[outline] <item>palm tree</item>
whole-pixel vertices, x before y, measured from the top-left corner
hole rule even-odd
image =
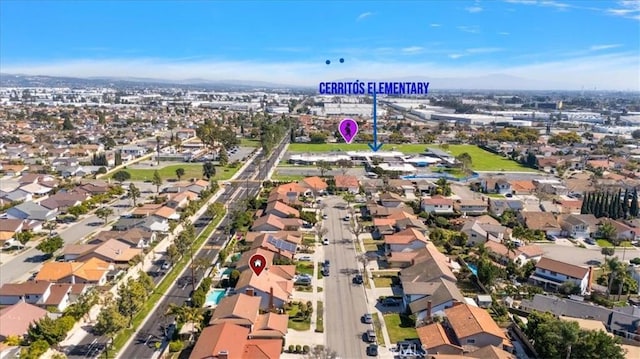
[[[172,315],[176,317],[176,320],[179,324],[192,323],[198,324],[202,321],[203,315],[201,308],[197,308],[185,305],[179,306],[173,303],[172,302],[164,315]]]
[[[184,176],[185,172],[184,168],[177,168],[175,171],[178,181],[180,181],[181,177]]]
[[[610,298],[611,290],[613,283],[614,280],[620,271],[622,264],[618,259],[617,257],[611,257],[606,260],[605,264],[605,268],[609,270],[610,274],[609,275],[609,279],[607,289],[607,297]]]
[[[451,188],[450,184],[445,177],[440,177],[436,182],[437,189],[437,193],[443,195],[443,196],[447,196],[451,195]]]
[[[132,181],[129,186],[129,195],[131,198],[133,202],[133,204],[134,208],[137,204],[137,200],[140,196],[141,194],[140,190],[136,187],[134,183]]]

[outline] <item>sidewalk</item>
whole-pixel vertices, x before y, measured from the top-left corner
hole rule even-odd
[[[126,277],[137,277],[141,270],[145,272],[149,271],[153,266],[156,258],[164,254],[173,241],[175,235],[181,231],[182,227],[179,224],[171,233],[157,244],[152,251],[147,254],[141,264],[140,269],[133,271]],[[77,322],[73,329],[69,332],[72,333],[65,340],[60,343],[60,346],[74,346],[80,344],[89,333],[82,327],[92,326],[98,315],[101,309],[101,305],[96,305],[90,310],[90,314],[86,320],[84,318]],[[201,215],[206,211],[209,204],[213,203],[223,194],[226,189],[221,186],[212,197],[188,220],[192,221]],[[235,173],[231,180],[237,178],[246,168],[252,160],[249,160]],[[150,313],[154,312],[161,302],[156,302]],[[110,291],[115,295],[117,291],[117,284]],[[148,317],[140,324],[139,328],[144,326]],[[252,159],[259,154],[262,150],[257,150]],[[133,334],[130,341],[136,336]],[[183,271],[189,269],[186,266]]]

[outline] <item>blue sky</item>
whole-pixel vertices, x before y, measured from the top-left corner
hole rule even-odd
[[[223,1],[156,1],[28,1],[2,0],[0,4],[0,68],[3,72],[50,75],[147,77],[178,80],[198,78],[216,80],[254,80],[311,85],[319,81],[353,76],[365,79],[415,76],[439,78],[470,77],[503,74],[531,79],[539,86],[567,88],[640,89],[640,1],[540,1],[530,0],[394,2],[372,1]],[[338,64],[339,58],[345,58],[345,64]],[[324,65],[328,58],[333,65]]]

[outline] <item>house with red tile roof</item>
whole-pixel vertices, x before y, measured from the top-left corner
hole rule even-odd
[[[428,240],[424,233],[415,228],[408,228],[404,230],[391,235],[385,235],[384,239],[385,247],[385,251],[388,255],[393,252],[411,252],[425,247]]]
[[[543,256],[536,265],[536,269],[531,275],[529,279],[533,284],[541,286],[549,290],[556,290],[562,286],[566,282],[572,283],[580,288],[580,293],[585,294],[590,291],[591,284],[593,279],[593,269],[579,266],[552,259]]]
[[[233,323],[226,322],[224,323],[211,326],[205,328],[200,335],[189,357],[191,359],[276,359],[280,358],[283,343],[282,339],[254,339],[249,337],[250,329]]]
[[[296,217],[294,218],[300,217],[300,212],[296,209],[278,200],[274,200],[267,203],[266,208],[263,213],[267,215],[269,214],[274,215],[281,218],[289,218]]]
[[[357,177],[348,175],[335,175],[334,177],[336,189],[339,191],[345,191],[350,192],[355,194],[359,193],[360,187],[359,181],[358,181]]]
[[[465,351],[473,351],[486,346],[493,346],[509,352],[513,351],[513,346],[503,330],[497,324],[491,317],[487,311],[481,308],[465,304],[457,304],[450,308],[444,310],[445,318],[444,327],[451,331],[458,345],[462,347]]]
[[[280,339],[284,338],[287,332],[288,316],[285,314],[280,314],[269,312],[264,314],[260,314],[260,306],[261,298],[257,296],[249,296],[243,293],[239,293],[222,299],[216,307],[209,324],[214,325],[229,322],[250,328],[250,338],[260,338],[265,339],[269,338]]]
[[[74,284],[78,283],[98,285],[104,285],[107,280],[107,274],[114,269],[114,265],[97,258],[91,258],[83,262],[46,262],[38,273],[35,279],[37,281],[48,281],[54,283],[67,283]]]
[[[246,270],[241,273],[235,288],[237,293],[244,293],[250,296],[258,296],[261,298],[260,309],[267,311],[273,308],[282,308],[285,303],[289,302],[293,292],[293,281],[289,278],[283,278],[278,271],[274,271],[267,269],[257,276],[252,270]]]
[[[300,185],[309,189],[316,195],[321,195],[325,193],[328,187],[328,186],[324,179],[317,176],[313,176],[311,177],[307,177],[303,179],[303,180],[299,182]]]
[[[285,230],[291,230],[295,231],[301,228],[303,223],[299,218],[281,218],[272,214],[268,214],[255,220],[252,226],[251,230],[259,232],[273,232]]]
[[[451,340],[441,323],[435,323],[416,328],[418,336],[423,348],[427,350],[428,353],[435,354],[441,354],[460,355],[464,352],[463,348],[454,341]]]

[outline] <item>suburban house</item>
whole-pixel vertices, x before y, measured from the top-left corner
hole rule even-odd
[[[272,265],[268,270],[264,270],[258,277],[252,270],[246,270],[241,273],[235,288],[237,293],[244,293],[250,296],[256,296],[260,297],[260,309],[268,311],[274,308],[282,308],[285,303],[289,301],[293,292],[293,283],[291,279],[283,278],[272,269],[277,266]]]
[[[415,228],[408,228],[404,230],[391,235],[387,235],[384,237],[385,251],[388,255],[393,252],[409,252],[424,248],[427,243],[427,237],[422,232]]]
[[[465,233],[467,236],[467,246],[473,246],[490,241],[501,243],[504,240],[511,240],[512,236],[512,230],[509,228],[501,225],[498,221],[491,217],[487,216],[482,216],[469,219],[465,222],[459,232]]]
[[[37,281],[48,281],[54,283],[67,283],[74,284],[79,283],[97,285],[101,286],[106,284],[107,280],[107,274],[114,269],[113,265],[97,258],[91,258],[84,262],[46,262],[38,273],[35,279]]]
[[[558,223],[554,214],[547,212],[528,212],[524,211],[519,213],[520,220],[528,229],[533,230],[538,230],[543,232],[547,235],[554,235],[558,236],[561,235],[562,229]]]
[[[619,221],[611,219],[606,218],[601,220],[601,224],[610,223],[616,230],[615,234],[617,240],[622,241],[632,241],[636,240],[640,238],[640,233],[637,229]]]
[[[31,325],[48,316],[48,311],[39,307],[33,305],[26,302],[21,301],[0,310],[0,332],[0,341],[4,341],[9,337],[13,336],[22,337],[27,334],[28,330]]]
[[[281,339],[254,339],[250,337],[250,329],[246,327],[229,322],[225,322],[204,328],[197,341],[188,359],[253,359],[257,358],[266,359],[276,359],[280,358],[283,344]]]
[[[15,235],[23,230],[25,221],[21,219],[16,219],[0,218],[0,247],[4,245],[5,242],[11,240]]]
[[[273,253],[274,258],[277,259],[284,258],[291,259],[295,256],[298,245],[302,242],[302,237],[291,235],[279,236],[275,236],[271,233],[262,233],[253,240],[251,244],[252,249],[260,248],[266,251]]]
[[[569,215],[563,215],[559,216],[559,222],[564,234],[572,238],[583,238],[587,239],[590,238],[597,233],[600,221],[592,214],[586,214],[582,215],[571,214]]]
[[[223,298],[217,306],[209,322],[209,325],[215,325],[227,322],[246,327],[250,329],[249,337],[256,339],[283,339],[287,333],[288,316],[285,314],[280,314],[269,312],[264,314],[260,314],[260,297],[254,296],[249,296],[243,293],[233,295]]]
[[[290,203],[295,203],[299,197],[304,196],[311,196],[313,193],[313,191],[306,187],[294,182],[288,183],[280,185],[272,190],[271,195],[276,194],[284,196],[288,198]]]
[[[529,195],[534,193],[536,189],[535,185],[532,181],[528,180],[513,180],[515,181],[510,181],[511,189],[512,194],[521,195]]]
[[[51,210],[57,210],[61,213],[66,213],[69,208],[82,204],[82,202],[91,198],[86,193],[72,192],[59,192],[43,200],[38,203],[42,206]]]
[[[126,243],[116,239],[110,239],[106,241],[96,244],[75,244],[65,246],[63,250],[65,261],[73,261],[82,262],[94,258],[100,259],[108,263],[124,266],[128,266],[130,261],[135,257],[143,253],[143,249],[139,248],[134,248]]]
[[[500,264],[507,264],[510,259],[521,266],[530,261],[538,261],[542,258],[543,252],[539,246],[535,245],[529,245],[517,247],[513,247],[511,250],[502,243],[493,241],[487,241],[484,246]]]
[[[440,196],[434,196],[430,198],[426,198],[422,199],[421,204],[421,209],[426,212],[429,213],[441,214],[454,213],[453,200]]]
[[[464,352],[463,348],[450,338],[442,324],[437,323],[427,325],[416,328],[417,333],[423,348],[429,353],[432,354],[460,355]]]
[[[498,199],[488,198],[489,210],[490,213],[497,216],[501,216],[506,211],[510,211],[516,213],[520,212],[524,207],[523,202],[519,200],[507,199]]]
[[[289,218],[296,217],[294,218],[300,217],[300,213],[297,209],[290,206],[282,202],[277,200],[272,201],[268,202],[266,208],[263,213],[265,215],[273,215],[282,218]]]
[[[328,186],[326,182],[321,178],[317,176],[313,176],[311,177],[307,177],[299,182],[300,185],[309,189],[316,195],[323,195],[326,191]]]
[[[579,294],[583,295],[591,291],[590,287],[592,279],[592,267],[587,268],[574,265],[544,257],[542,257],[536,265],[535,271],[529,278],[532,283],[543,287],[550,290],[556,290],[565,283],[571,283],[581,289]]]
[[[290,230],[295,231],[302,227],[302,221],[298,218],[281,218],[275,215],[271,214],[267,214],[267,215],[257,218],[254,222],[251,229],[252,231],[263,232],[270,232],[286,230]]]
[[[336,189],[339,191],[346,191],[355,194],[359,193],[360,189],[359,181],[358,181],[357,177],[348,175],[336,175],[334,177]]]
[[[0,287],[0,305],[11,305],[21,301],[35,305],[42,305],[51,294],[51,283],[42,281],[29,281],[22,283],[6,283]]]
[[[44,222],[54,220],[58,212],[57,209],[50,209],[33,202],[24,202],[10,208],[6,212],[9,218],[20,219],[22,220],[27,219],[40,221]]]
[[[380,194],[379,199],[382,206],[387,207],[399,207],[403,205],[404,201],[402,197],[397,194],[389,192],[385,193]]]
[[[458,212],[470,216],[477,216],[482,215],[487,213],[488,209],[488,203],[484,200],[457,200],[454,204],[454,209]]]
[[[89,244],[99,244],[107,241],[113,239],[123,242],[134,248],[147,248],[155,241],[157,237],[156,233],[138,228],[134,228],[127,231],[103,231],[99,232],[86,243]]]
[[[444,310],[445,318],[444,327],[450,330],[455,338],[457,343],[466,351],[471,352],[487,346],[493,346],[509,352],[513,352],[513,347],[503,330],[499,327],[486,310],[466,304],[457,304],[450,308]]]

